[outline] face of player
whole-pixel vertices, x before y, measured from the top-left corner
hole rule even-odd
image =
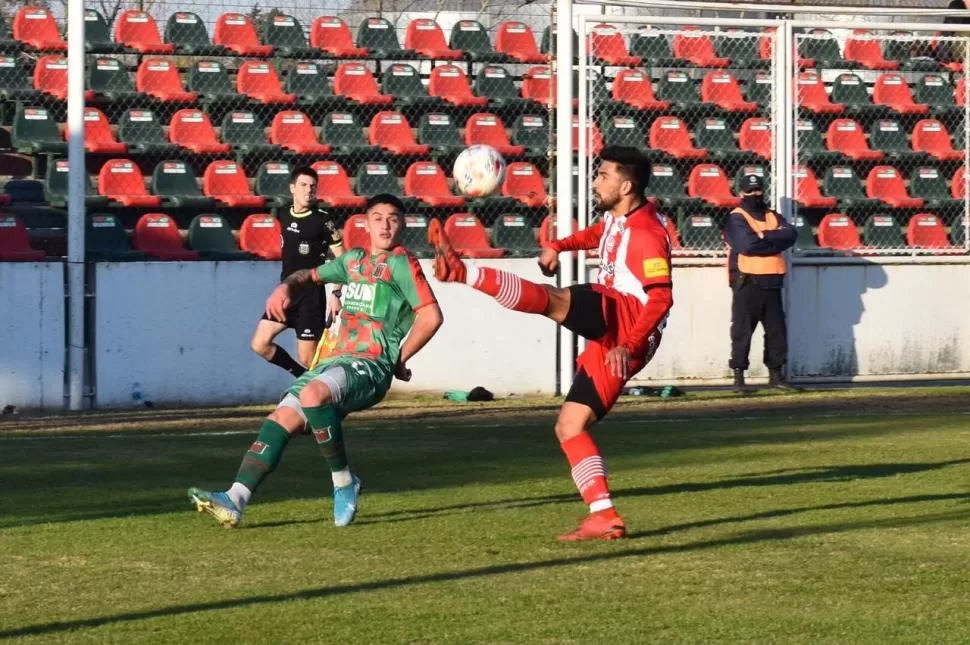
[[[316,195],[316,180],[307,175],[299,175],[290,185],[290,189],[293,201],[293,207],[295,212],[302,212],[307,210],[310,206]]]
[[[632,189],[632,185],[626,177],[618,171],[617,163],[609,161],[605,161],[601,163],[593,182],[594,209],[600,212],[612,211]]]
[[[367,212],[367,229],[370,236],[372,251],[388,251],[398,244],[398,239],[402,226],[402,217],[397,208],[389,204],[376,204]]]

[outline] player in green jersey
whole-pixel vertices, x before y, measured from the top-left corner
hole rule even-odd
[[[263,422],[258,436],[244,456],[233,485],[226,492],[212,492],[190,487],[188,495],[198,511],[210,513],[225,528],[237,526],[254,490],[277,465],[290,438],[310,429],[330,468],[334,487],[334,522],[338,527],[352,523],[357,511],[360,480],[350,469],[343,441],[342,419],[349,413],[374,406],[384,397],[394,377],[407,381],[411,375],[405,364],[432,338],[442,324],[442,313],[416,258],[397,242],[403,221],[403,204],[393,195],[380,195],[370,198],[366,212],[370,249],[353,248],[335,260],[314,268],[295,272],[273,291],[265,306],[270,320],[283,320],[290,300],[302,290],[321,283],[346,284],[338,337],[333,351],[292,384],[275,410]]]

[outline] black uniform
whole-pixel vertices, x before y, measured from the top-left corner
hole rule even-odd
[[[318,208],[313,207],[304,213],[294,213],[291,207],[281,218],[282,232],[282,258],[281,281],[297,271],[314,268],[327,260],[329,248],[340,248],[342,244],[342,234],[331,214]],[[306,288],[294,299],[286,312],[286,328],[293,328],[299,340],[319,341],[325,327],[326,309],[326,293],[324,285]],[[269,319],[264,312],[263,319]]]

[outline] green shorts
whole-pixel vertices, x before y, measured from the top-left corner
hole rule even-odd
[[[329,386],[334,399],[334,406],[345,416],[350,413],[372,407],[383,399],[390,387],[393,375],[388,372],[387,368],[376,361],[352,357],[341,356],[324,359],[316,366],[294,381],[286,392],[298,400],[304,387],[312,381],[320,380]]]

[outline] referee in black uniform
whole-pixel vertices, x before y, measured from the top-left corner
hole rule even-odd
[[[327,326],[334,320],[340,309],[340,292],[335,290],[328,299],[325,288],[322,286],[302,291],[300,296],[294,299],[286,313],[286,323],[281,323],[270,319],[264,314],[257,326],[251,342],[252,350],[270,362],[288,371],[296,377],[302,375],[313,358],[317,344]],[[311,167],[301,166],[292,170],[290,186],[293,204],[287,213],[281,217],[282,233],[282,262],[281,281],[296,271],[316,267],[328,259],[328,251],[335,259],[343,252],[341,232],[332,216],[314,205],[317,186],[317,174]],[[286,328],[292,328],[296,332],[299,363],[273,340]]]

